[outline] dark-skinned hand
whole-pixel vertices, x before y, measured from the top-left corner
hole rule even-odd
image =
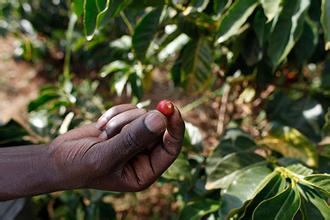
[[[65,182],[65,189],[80,188],[91,188],[115,191],[139,191],[144,189],[152,184],[173,162],[179,154],[183,140],[184,132],[184,123],[177,108],[175,108],[174,114],[167,118],[162,114],[156,110],[148,112],[143,109],[139,109],[130,104],[114,106],[101,116],[97,123],[84,126],[70,131],[56,138],[50,145],[51,157],[54,161],[56,179],[62,183]]]

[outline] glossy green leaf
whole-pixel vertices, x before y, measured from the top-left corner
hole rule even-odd
[[[303,215],[306,220],[311,219],[316,219],[325,220],[330,219],[330,208],[327,202],[318,191],[308,186],[299,184],[298,186],[300,190],[302,201],[301,209]]]
[[[277,172],[273,171],[273,172],[263,179],[263,180],[258,187],[257,192],[253,195],[251,200],[246,202],[242,208],[234,210],[231,211],[230,216],[239,215],[241,220],[242,219],[251,219],[253,213],[256,208],[261,202],[273,197],[283,192],[286,186],[286,182],[284,178]]]
[[[73,0],[72,2],[73,6],[73,10],[78,17],[79,17],[83,14],[84,4],[84,0]]]
[[[321,21],[324,33],[325,41],[325,48],[326,50],[330,50],[330,0],[322,0],[322,4],[321,8],[322,12],[321,17]]]
[[[295,164],[291,165],[285,168],[295,173],[296,174],[305,176],[310,175],[313,173],[313,170],[306,167],[301,164]]]
[[[267,166],[255,166],[244,171],[237,175],[237,176],[233,181],[228,188],[222,191],[221,216],[227,218],[230,211],[234,209],[239,208],[248,200],[252,199],[257,190],[259,185],[265,178],[267,176],[272,172]]]
[[[292,220],[298,211],[300,207],[301,203],[300,196],[298,189],[295,187],[287,187],[287,189],[281,193],[276,196],[266,200],[262,202],[258,205],[253,213],[253,220],[262,220],[266,219],[273,220],[271,219],[278,220]]]
[[[300,160],[310,166],[315,167],[318,165],[318,156],[315,144],[314,144],[297,130],[296,129],[276,124],[274,124],[268,136],[263,138],[260,143],[264,144],[268,147],[275,151],[279,152],[286,157],[296,158]]]
[[[330,197],[330,174],[312,174],[314,175],[307,176],[303,179],[306,181],[311,185],[319,189],[323,192],[328,196]]]
[[[176,75],[179,74],[179,78],[184,87],[185,87],[189,90],[187,91],[196,92],[200,91],[204,88],[209,85],[213,77],[213,75],[211,71],[211,67],[213,62],[213,54],[208,41],[204,38],[197,38],[199,39],[192,40],[187,43],[182,50],[180,54],[177,62],[174,68],[178,68],[172,70]]]
[[[281,6],[282,0],[260,0],[262,6],[265,14],[268,20],[268,22],[274,19],[275,16],[277,16],[281,9]]]
[[[206,188],[208,189],[227,188],[239,173],[256,164],[265,161],[262,157],[252,152],[239,152],[237,153],[233,153],[226,156],[222,158],[218,158],[218,162],[216,163],[210,161],[206,165],[208,171],[207,176]]]
[[[229,9],[226,14],[223,15],[218,34],[218,38],[217,43],[221,43],[227,40],[231,37],[239,33],[239,31],[242,26],[247,20],[248,18],[253,12],[258,5],[258,1],[252,0],[238,0],[234,2],[234,3]]]
[[[140,60],[145,60],[147,51],[151,43],[160,23],[161,23],[161,17],[163,9],[162,7],[157,7],[146,14],[139,22],[136,27],[133,35],[132,42],[135,54],[136,54],[136,58]]]
[[[184,206],[179,215],[178,219],[181,220],[188,220],[186,219],[193,220],[199,220],[203,217],[210,213],[215,212],[218,210],[220,205],[218,201],[209,199],[202,199],[204,200],[188,203],[188,204]]]
[[[97,7],[96,0],[84,0],[84,15],[83,19],[84,23],[84,29],[85,35],[87,38],[87,40],[91,40],[93,37],[95,32],[96,26],[97,17],[98,13],[99,12]]]
[[[302,32],[303,28],[303,23],[305,19],[305,14],[310,4],[310,0],[285,0],[283,4],[283,9],[280,14],[273,31],[272,32],[269,41],[269,45],[267,53],[273,66],[273,67],[277,67],[287,56],[290,52],[299,38]]]

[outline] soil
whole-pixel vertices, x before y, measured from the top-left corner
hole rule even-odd
[[[26,107],[28,103],[32,100],[37,97],[39,88],[45,82],[42,78],[38,76],[37,72],[34,66],[29,63],[16,61],[13,58],[15,47],[15,39],[11,37],[2,38],[0,36],[0,101],[0,123],[4,123],[13,118],[14,118],[20,122],[26,113]]]

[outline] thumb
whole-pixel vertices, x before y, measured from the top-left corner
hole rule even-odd
[[[123,127],[120,133],[107,141],[100,143],[102,149],[101,152],[105,152],[106,160],[119,163],[124,163],[149,146],[156,143],[160,137],[166,129],[167,125],[166,119],[164,115],[157,111],[151,111]]]

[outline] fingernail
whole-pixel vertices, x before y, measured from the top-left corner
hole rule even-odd
[[[107,134],[104,130],[99,136],[99,138],[103,139],[104,140],[108,139],[107,138]]]
[[[107,119],[103,117],[100,117],[97,122],[95,126],[96,126],[97,129],[101,129],[107,122]]]
[[[166,128],[166,120],[162,114],[157,112],[152,112],[154,113],[150,113],[145,119],[145,121],[144,121],[146,126],[151,132],[159,134],[159,133],[163,132]]]

